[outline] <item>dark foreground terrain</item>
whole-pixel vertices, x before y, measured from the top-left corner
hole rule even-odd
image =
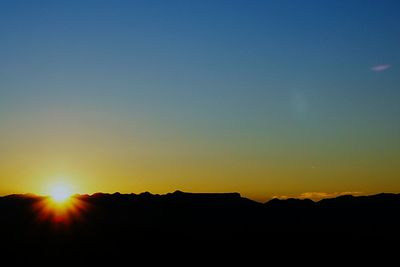
[[[74,197],[74,204],[62,211],[48,203],[47,198],[30,195],[12,195],[0,198],[0,215],[1,257],[3,261],[10,260],[11,264],[26,263],[35,263],[53,265],[69,263],[80,265],[86,263],[91,267],[94,262],[115,264],[126,260],[133,266],[144,260],[148,263],[162,262],[167,263],[183,263],[190,266],[194,263],[208,263],[212,258],[224,263],[230,263],[241,260],[252,266],[251,261],[257,261],[257,265],[266,266],[274,260],[282,262],[303,260],[316,261],[317,256],[328,262],[336,261],[340,262],[344,257],[349,257],[356,261],[378,260],[383,261],[397,255],[400,247],[400,194],[383,194],[360,197],[345,196],[314,202],[310,200],[272,200],[266,203],[258,203],[242,197],[238,194],[195,194],[178,192],[164,195],[140,194],[109,194],[79,195]]]

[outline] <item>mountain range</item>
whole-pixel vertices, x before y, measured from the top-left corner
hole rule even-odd
[[[364,259],[374,255],[379,251],[386,253],[398,251],[400,238],[400,194],[390,194],[386,193],[368,196],[345,196],[317,201],[306,199],[273,199],[265,203],[260,203],[243,197],[238,193],[189,193],[177,191],[163,195],[154,195],[147,192],[139,194],[112,194],[98,193],[91,195],[74,195],[70,207],[48,207],[48,197],[29,195],[8,195],[0,198],[0,223],[1,251],[16,263],[49,260],[63,258],[67,261],[91,262],[95,259],[102,262],[131,258],[139,260],[181,259],[188,255],[194,258],[205,259],[216,256],[224,260],[239,258],[255,259],[265,254],[271,259],[280,255],[294,255],[305,258],[310,252],[331,257],[335,255],[357,255]],[[284,256],[281,260],[294,259]]]

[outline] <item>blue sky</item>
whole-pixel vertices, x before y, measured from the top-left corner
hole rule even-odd
[[[175,165],[184,164],[186,157],[207,163],[196,165],[184,175],[186,180],[166,180],[161,183],[196,190],[224,190],[219,184],[231,184],[226,190],[244,190],[251,195],[255,188],[266,188],[284,193],[303,193],[309,190],[329,190],[324,187],[326,174],[354,177],[354,187],[342,182],[330,190],[386,190],[378,181],[382,175],[390,178],[382,183],[389,186],[399,174],[396,168],[399,145],[400,123],[399,87],[400,1],[285,1],[1,1],[0,6],[0,122],[3,126],[0,143],[12,154],[28,154],[17,145],[25,142],[33,149],[50,135],[56,143],[76,142],[85,147],[86,133],[107,132],[96,144],[112,154],[133,143],[131,135],[154,149],[155,162],[168,161],[171,149],[177,153]],[[285,189],[300,166],[315,168],[319,165],[329,167],[310,180],[308,173],[300,174],[302,183],[296,190]],[[245,183],[248,177],[239,174],[232,180],[226,166],[214,167],[229,158],[231,163],[243,162],[243,170],[254,168],[254,178]],[[199,170],[208,168],[223,177],[209,188],[192,174]],[[147,174],[144,166],[137,174],[148,177],[141,187],[171,189],[152,183],[165,179]],[[9,159],[9,153],[0,155],[4,166],[23,166],[23,162]],[[356,188],[363,176],[370,177],[368,189]],[[354,161],[359,171],[345,172],[349,161]],[[135,184],[128,174],[123,187],[135,188]],[[37,167],[27,155],[26,160],[34,171],[45,163],[44,159]],[[53,157],[70,162],[59,155],[66,149],[62,145]],[[169,177],[182,175],[167,168],[163,172]],[[15,136],[15,132],[35,133],[36,139],[29,136]],[[71,162],[59,172],[68,172],[76,167]],[[379,72],[370,69],[385,64],[391,66]],[[23,186],[26,174],[15,175]],[[10,170],[0,175],[0,182],[10,175]],[[116,147],[114,139],[120,140],[122,144]],[[279,173],[280,168],[293,171]],[[374,162],[380,166],[374,168],[369,166]],[[287,182],[279,185],[280,177]],[[129,151],[125,157],[134,157]],[[392,188],[400,188],[397,182]]]

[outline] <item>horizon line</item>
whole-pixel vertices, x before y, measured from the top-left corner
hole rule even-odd
[[[175,191],[162,194],[152,193],[148,191],[137,193],[132,192],[130,193],[121,193],[117,191],[111,193],[107,192],[82,193],[71,194],[70,198],[71,197],[79,197],[84,196],[91,197],[95,195],[121,195],[138,196],[146,194],[150,194],[152,196],[164,196],[176,194],[201,195],[236,195],[243,199],[247,199],[261,204],[266,203],[273,200],[283,200],[281,201],[290,200],[309,200],[316,203],[324,200],[331,199],[335,199],[340,197],[344,197],[348,196],[356,198],[363,197],[370,197],[382,195],[399,195],[400,193],[390,192],[383,192],[368,194],[342,194],[334,196],[328,197],[323,197],[316,200],[310,198],[304,197],[272,197],[268,199],[264,202],[255,200],[251,198],[245,197],[244,198],[240,192],[188,192],[179,190],[175,190]],[[25,193],[11,193],[13,194],[0,195],[0,199],[1,198],[16,196],[42,197],[44,198],[52,196],[49,194]]]

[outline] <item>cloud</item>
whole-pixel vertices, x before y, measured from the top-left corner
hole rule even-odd
[[[275,195],[271,197],[273,198],[271,199],[276,199],[274,198],[279,199],[285,199],[292,198],[286,195]]]
[[[352,191],[347,191],[345,192],[306,192],[299,195],[298,194],[298,198],[303,199],[307,198],[317,200],[327,198],[332,198],[345,195],[358,195],[362,194],[362,192]]]
[[[371,71],[376,72],[381,72],[386,70],[390,68],[393,65],[387,64],[380,64],[382,65],[378,65],[371,67]]]
[[[355,196],[364,194],[362,193],[364,192],[354,191],[346,191],[342,192],[307,192],[292,196],[284,195],[280,195],[274,196],[271,198],[286,199],[291,198],[302,199],[306,199],[319,200],[329,198],[334,198],[340,196],[347,195],[351,195]]]

